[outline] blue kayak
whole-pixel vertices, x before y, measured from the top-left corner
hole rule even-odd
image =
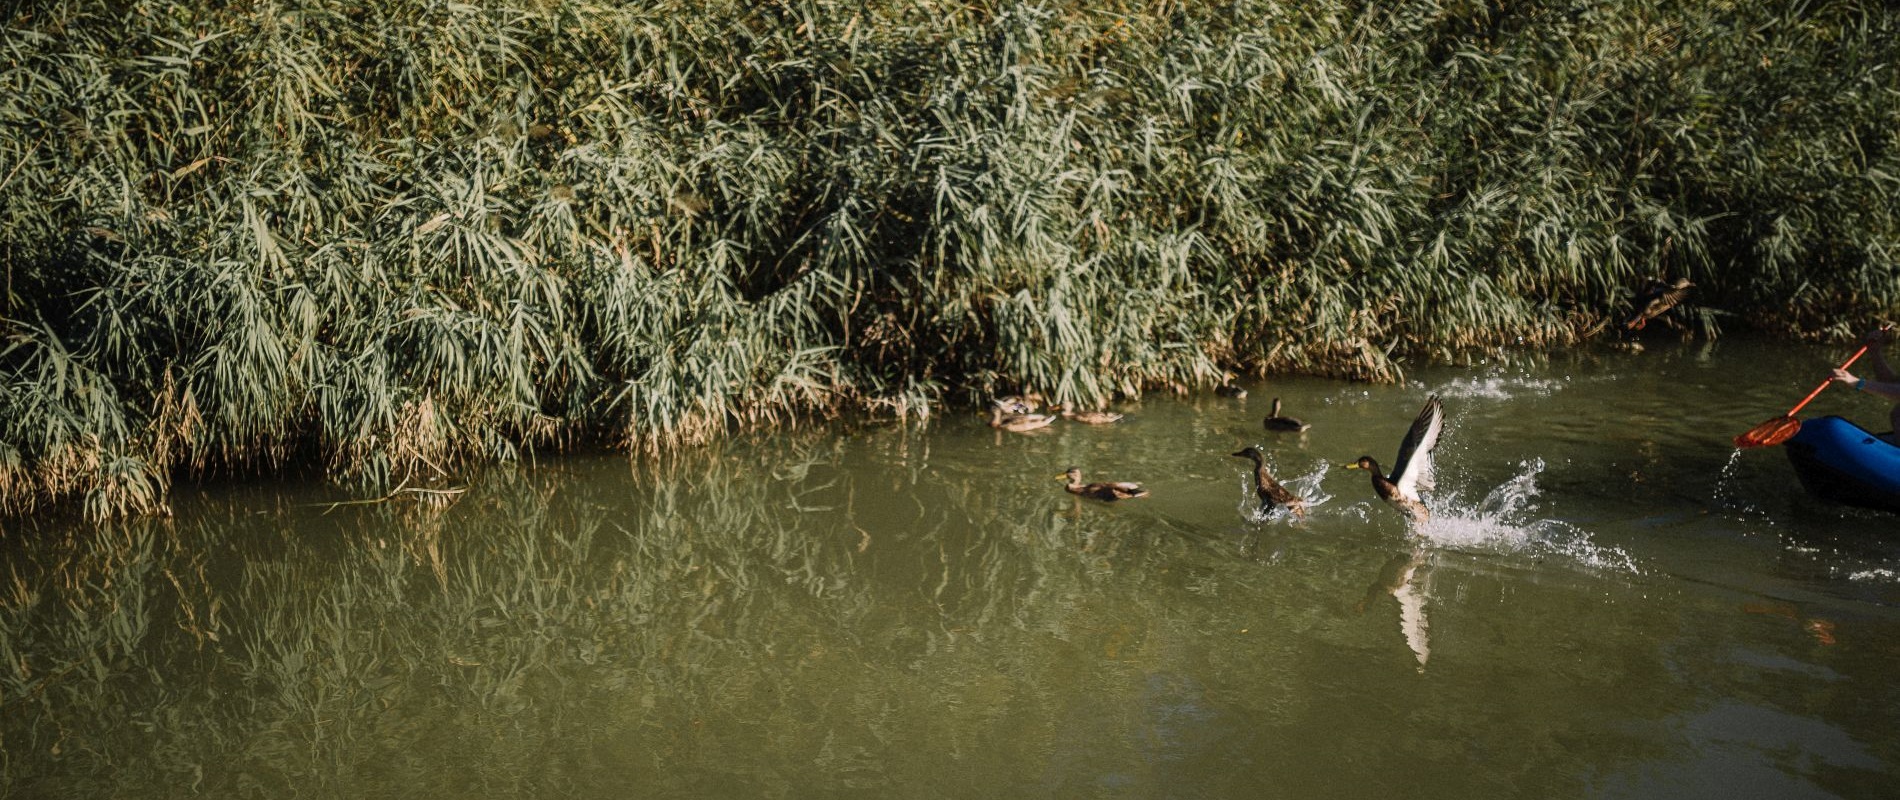
[[[1838,416],[1827,416],[1803,422],[1797,434],[1784,443],[1787,455],[1803,486],[1813,495],[1845,504],[1900,513],[1900,447],[1889,443],[1860,427]]]

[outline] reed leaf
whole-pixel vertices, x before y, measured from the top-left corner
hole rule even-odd
[[[1689,276],[1700,288],[1679,329],[1709,333],[1716,314],[1780,336],[1845,336],[1853,320],[1900,309],[1900,146],[1900,21],[1888,5],[1851,0],[1765,7],[1624,0],[1602,6],[1238,1],[1213,5],[1026,3],[657,2],[628,8],[571,2],[204,5],[47,0],[0,21],[0,397],[0,513],[77,501],[94,517],[162,508],[174,472],[272,469],[307,461],[374,488],[537,450],[601,444],[657,452],[737,430],[854,409],[911,414],[1025,388],[1086,406],[1155,389],[1188,391],[1245,371],[1395,380],[1416,360],[1577,343],[1603,332],[1648,275]]]

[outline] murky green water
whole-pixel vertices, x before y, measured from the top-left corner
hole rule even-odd
[[[8,524],[0,593],[0,793],[12,797],[1531,797],[1865,797],[1891,793],[1900,774],[1900,518],[1806,499],[1777,449],[1732,453],[1729,437],[1787,409],[1842,356],[1831,349],[1730,342],[1560,356],[1545,364],[1416,370],[1404,388],[1303,379],[1253,385],[1249,399],[1151,397],[1117,425],[998,435],[967,412],[917,427],[816,428],[741,439],[644,467],[616,458],[565,459],[477,476],[457,503],[322,507],[333,487],[240,486],[182,497],[176,517],[91,529],[29,519]],[[1363,473],[1326,468],[1364,453],[1386,460],[1429,393],[1444,396],[1449,427],[1439,453],[1438,517],[1416,535],[1372,496]],[[1263,444],[1278,475],[1317,502],[1306,520],[1255,515],[1243,461],[1226,455],[1246,443]],[[1054,474],[1075,464],[1090,478],[1144,481],[1154,496],[1110,506],[1065,495]],[[1269,437],[1257,425],[1274,394],[1314,426],[1304,437]],[[1885,412],[1868,398],[1830,391],[1810,409],[1875,423]]]

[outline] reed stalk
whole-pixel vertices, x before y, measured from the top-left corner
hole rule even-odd
[[[75,502],[94,518],[163,509],[174,477],[309,463],[376,490],[482,462],[599,443],[645,453],[854,408],[909,417],[1004,390],[1033,389],[1082,406],[1156,389],[1192,390],[1241,371],[1396,380],[1407,361],[1579,343],[1620,315],[1645,275],[1689,276],[1700,288],[1683,324],[1711,336],[1722,325],[1800,336],[1846,335],[1854,320],[1900,308],[1899,15],[1887,4],[1834,0],[1797,6],[1632,0],[1597,5],[1239,1],[1213,4],[654,1],[625,8],[573,1],[464,5],[340,0],[236,5],[47,0],[17,7],[0,26],[0,514]]]

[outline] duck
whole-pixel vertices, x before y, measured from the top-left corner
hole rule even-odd
[[[1217,395],[1234,399],[1245,399],[1247,396],[1247,390],[1231,383],[1227,383],[1217,387],[1215,391]]]
[[[1013,432],[1023,432],[1045,427],[1053,423],[1056,417],[1052,415],[1046,415],[1027,413],[1007,413],[1000,402],[992,406],[991,418],[989,423],[990,427]]]
[[[1124,414],[1106,411],[1074,411],[1062,406],[1052,406],[1051,410],[1057,410],[1062,418],[1086,424],[1097,425],[1114,423],[1124,418]]]
[[[1252,460],[1254,464],[1256,494],[1265,508],[1284,507],[1297,516],[1304,517],[1306,501],[1283,486],[1272,477],[1265,464],[1264,454],[1259,447],[1250,445],[1230,455]]]
[[[1405,515],[1412,524],[1424,523],[1431,515],[1418,492],[1433,487],[1432,451],[1436,445],[1443,428],[1443,408],[1439,397],[1433,395],[1424,405],[1402,442],[1390,474],[1383,474],[1380,465],[1370,456],[1363,455],[1354,462],[1341,466],[1347,469],[1362,469],[1371,473],[1371,481],[1375,494]]]
[[[1683,300],[1695,285],[1686,278],[1678,278],[1673,281],[1667,281],[1651,278],[1634,298],[1635,311],[1624,324],[1625,329],[1632,331],[1642,330],[1648,322],[1671,309]]]
[[[993,403],[1003,408],[1006,413],[1024,415],[1033,414],[1041,409],[1044,398],[1038,393],[1031,392],[1023,394],[1006,396],[996,399]]]
[[[1066,490],[1073,494],[1109,502],[1148,496],[1149,492],[1138,484],[1130,482],[1106,482],[1082,483],[1080,468],[1072,467],[1057,476],[1067,480]]]
[[[1310,424],[1298,419],[1281,415],[1281,399],[1277,397],[1272,400],[1271,412],[1263,421],[1263,425],[1267,431],[1294,433],[1303,432],[1310,428]]]

